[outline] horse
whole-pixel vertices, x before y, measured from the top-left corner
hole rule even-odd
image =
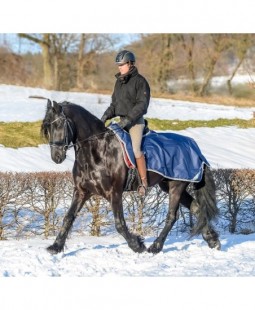
[[[129,247],[136,253],[146,252],[157,254],[163,249],[164,243],[170,231],[178,218],[178,211],[180,204],[188,208],[197,220],[192,232],[192,236],[200,234],[207,243],[210,248],[220,249],[219,235],[214,229],[211,221],[216,218],[218,211],[216,204],[215,185],[212,173],[208,167],[203,167],[203,177],[198,183],[194,183],[195,198],[188,193],[186,189],[190,182],[186,181],[169,179],[153,171],[147,171],[148,182],[149,188],[158,184],[163,191],[169,194],[169,204],[168,211],[163,229],[150,246],[146,248],[142,237],[129,231],[124,216],[122,201],[122,195],[125,189],[129,169],[124,161],[121,145],[115,134],[99,119],[84,108],[79,105],[65,101],[60,103],[48,99],[45,116],[41,125],[41,133],[47,140],[50,146],[51,158],[55,163],[60,164],[65,160],[67,149],[74,147],[75,159],[72,172],[74,183],[72,202],[64,217],[62,225],[53,244],[46,248],[49,253],[54,254],[63,251],[66,239],[76,217],[86,201],[93,195],[99,195],[105,198],[110,204],[113,212],[115,227],[118,233],[124,237]],[[133,186],[134,191],[140,183],[136,180]]]

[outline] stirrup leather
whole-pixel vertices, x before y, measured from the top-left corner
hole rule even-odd
[[[147,178],[145,177],[143,178],[141,178],[142,184],[139,185],[137,189],[138,194],[142,197],[144,197],[147,193],[147,187],[148,189],[147,182]]]

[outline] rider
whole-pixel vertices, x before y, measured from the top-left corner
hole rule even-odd
[[[120,72],[115,75],[117,80],[116,79],[114,90],[112,96],[112,102],[103,115],[101,119],[104,123],[108,120],[116,116],[120,116],[120,121],[118,124],[121,128],[125,128],[130,134],[133,149],[136,160],[137,167],[142,183],[142,185],[138,187],[138,193],[142,196],[146,195],[146,190],[148,186],[147,178],[145,157],[141,149],[142,136],[145,125],[143,115],[147,113],[150,99],[150,86],[144,77],[138,73],[138,69],[135,65],[135,56],[131,51],[123,50],[117,54],[115,62]]]

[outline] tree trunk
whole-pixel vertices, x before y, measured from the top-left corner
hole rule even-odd
[[[242,57],[239,61],[237,65],[232,73],[231,77],[227,80],[227,84],[229,93],[231,96],[233,93],[232,85],[231,83],[235,75],[242,63],[245,57],[245,55],[244,53]]]
[[[3,240],[4,228],[3,223],[3,219],[4,211],[3,213],[4,206],[0,206],[0,240]]]
[[[84,51],[86,40],[86,34],[81,34],[81,38],[80,40],[78,56],[77,63],[77,72],[76,87],[81,90],[82,90],[84,85],[83,84],[83,66],[84,66],[83,62]]]
[[[43,34],[42,38],[39,38],[32,35],[26,34],[21,34],[23,33],[19,34],[19,37],[27,39],[35,43],[39,44],[42,50],[43,64],[43,68],[44,74],[43,81],[44,87],[48,89],[52,89],[53,85],[53,71],[51,62],[50,51],[50,34]]]
[[[59,56],[55,54],[54,57],[54,89],[56,90],[60,90],[60,84],[59,69]]]
[[[215,65],[219,57],[219,55],[216,56],[218,57],[213,57],[210,62],[210,64],[207,73],[206,77],[205,77],[203,82],[198,92],[199,96],[204,96],[207,88],[212,78],[214,70]]]
[[[183,34],[182,34],[178,36],[182,42],[182,45],[187,54],[187,66],[188,70],[192,83],[192,90],[195,94],[197,91],[197,89],[196,80],[194,67],[193,54],[194,47],[195,41],[195,37],[194,35],[190,35],[190,42],[189,46],[186,42]]]
[[[138,206],[138,220],[136,232],[140,235],[143,235],[143,217],[144,219],[143,211],[145,207],[144,203],[143,201],[139,201]]]
[[[158,78],[158,82],[160,89],[160,91],[165,92],[167,89],[167,83],[166,83],[169,78],[170,74],[170,70],[171,62],[173,58],[173,54],[171,48],[171,46],[172,34],[162,34],[161,37],[161,58],[159,69]]]
[[[215,66],[222,53],[228,49],[231,45],[231,36],[230,36],[226,34],[211,34],[210,36],[212,44],[213,44],[213,48],[209,54],[208,53],[209,58],[209,62],[208,69],[206,73],[206,75],[197,95],[204,96],[210,82],[212,78]]]
[[[236,232],[237,220],[237,214],[234,214],[232,218],[231,219],[229,226],[229,231],[232,235],[233,234]]]
[[[42,49],[43,62],[44,78],[44,87],[46,87],[48,89],[52,89],[53,87],[53,72],[52,65],[50,59],[51,59],[50,54],[50,48],[49,41],[50,42],[49,34],[45,34],[43,35],[44,39],[44,42],[41,43],[40,44],[40,45]],[[49,43],[43,43],[46,42],[48,42]]]

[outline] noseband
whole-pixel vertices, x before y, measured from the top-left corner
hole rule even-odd
[[[64,137],[62,141],[50,141],[49,143],[50,147],[62,147],[65,152],[69,149],[75,145],[71,144],[73,145],[69,145],[69,141],[71,141],[74,134],[73,129],[71,125],[69,120],[68,120],[63,112],[62,111],[62,115],[53,121],[51,123],[51,134],[52,132],[52,124],[56,122],[61,119],[64,120]],[[71,139],[69,139],[69,133],[71,133]],[[52,137],[52,134],[51,135]]]

